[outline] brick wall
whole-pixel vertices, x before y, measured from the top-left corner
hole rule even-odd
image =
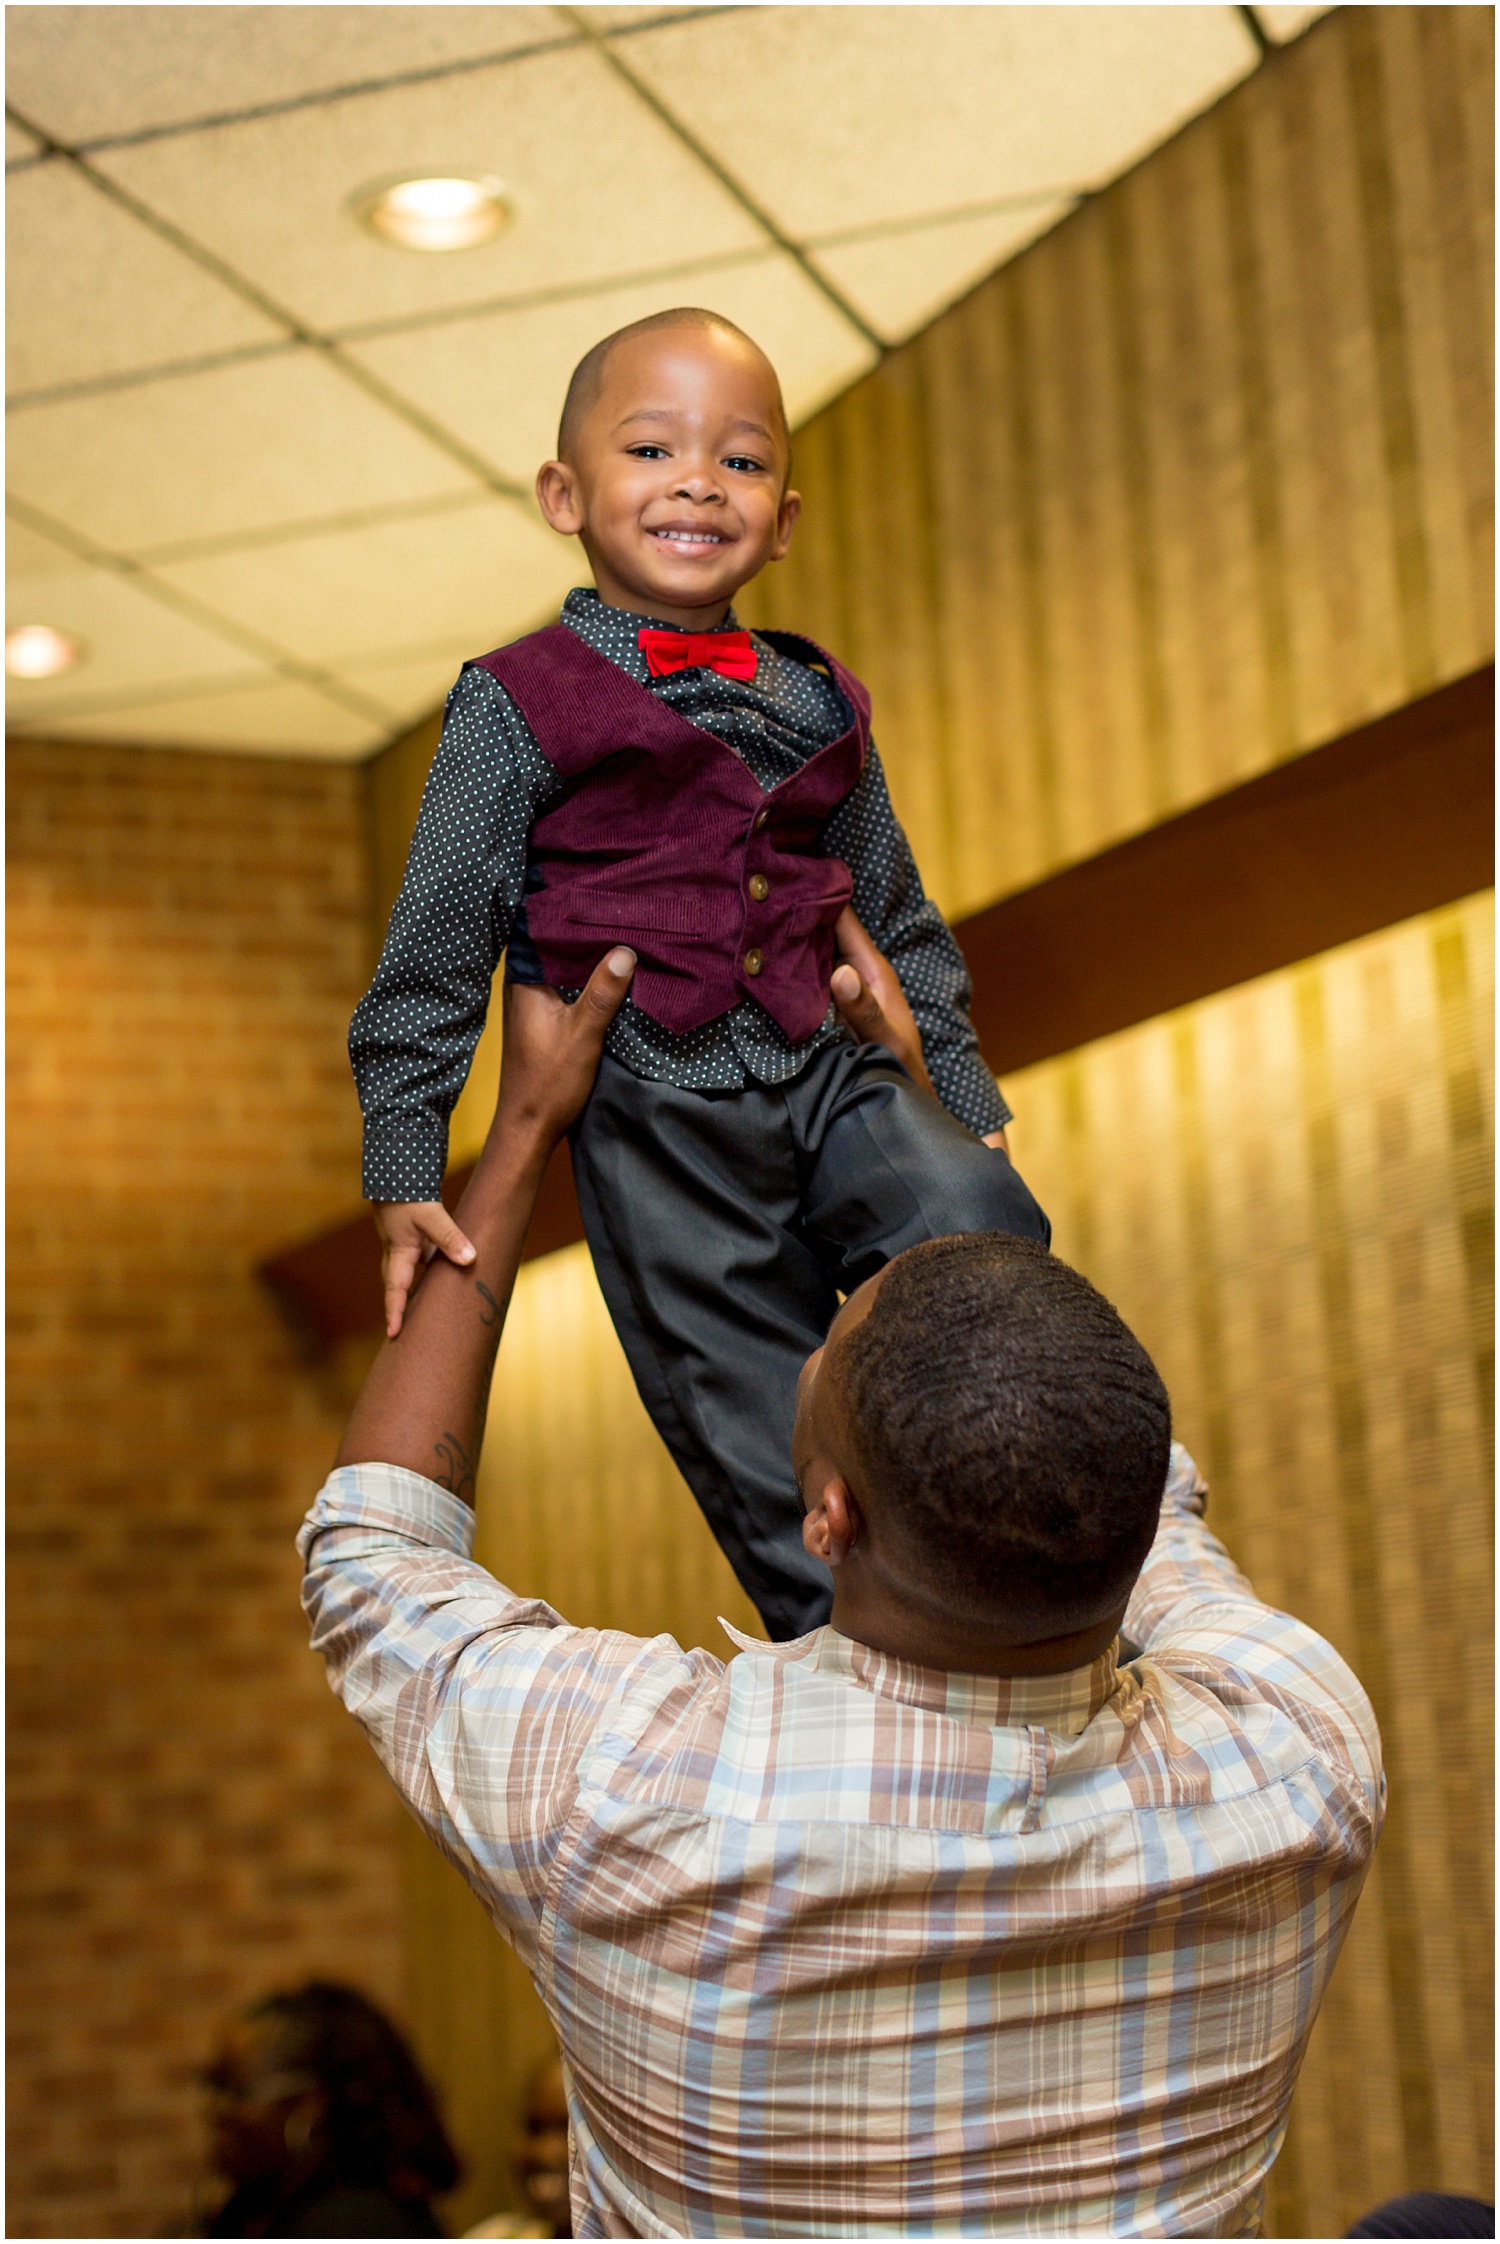
[[[226,2007],[315,1969],[351,1979],[382,2000],[400,2000],[397,1816],[386,1782],[307,1651],[290,1539],[336,1442],[341,1396],[300,1364],[251,1271],[265,1250],[346,1211],[357,1190],[357,1115],[341,1041],[366,963],[362,774],[329,765],[47,744],[11,750],[10,1469],[9,2235],[80,2237],[167,2234],[186,2217],[201,2157],[193,2074]]]

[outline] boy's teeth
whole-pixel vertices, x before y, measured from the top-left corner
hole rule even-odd
[[[692,533],[668,531],[654,533],[665,540],[672,542],[715,543],[721,542],[719,535],[712,533]]]

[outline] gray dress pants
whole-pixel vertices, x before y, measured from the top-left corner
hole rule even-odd
[[[590,1101],[571,1132],[575,1184],[599,1282],[644,1403],[774,1641],[818,1628],[831,1611],[830,1574],[804,1551],[790,1443],[798,1375],[808,1355],[822,1343],[839,1299],[910,1245],[951,1233],[996,1230],[1048,1242],[1051,1227],[1005,1154],[986,1146],[918,1088],[884,1047],[841,1041],[820,1049],[792,1082],[727,1091],[692,1091],[641,1078],[606,1054]]]

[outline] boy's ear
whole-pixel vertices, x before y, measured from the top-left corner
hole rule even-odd
[[[778,561],[783,558],[789,546],[794,528],[802,507],[801,495],[797,491],[790,490],[784,493],[779,506],[776,539],[768,559]]]
[[[583,527],[584,515],[579,501],[575,471],[567,462],[552,460],[543,464],[538,473],[535,487],[538,504],[547,523],[560,534],[577,535]]]

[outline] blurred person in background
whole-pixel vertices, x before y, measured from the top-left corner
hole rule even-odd
[[[464,2232],[467,2238],[556,2238],[571,2237],[568,2114],[566,2079],[560,2058],[554,2057],[536,2071],[531,2081],[514,2154],[514,2167],[527,2210],[492,2215]]]
[[[556,2056],[533,2076],[515,2162],[523,2193],[537,2223],[536,2234],[554,2237],[571,2237],[568,2114],[566,2079],[561,2059]]]
[[[212,2162],[231,2192],[201,2233],[218,2237],[439,2237],[446,2233],[432,2210],[432,2198],[453,2188],[461,2172],[428,2088],[403,2037],[376,2007],[349,1987],[311,1980],[296,1990],[265,1996],[232,2019],[203,2078],[211,2100]]]
[[[1495,2234],[1495,2207],[1489,2203],[1469,2196],[1423,2190],[1388,2200],[1361,2218],[1346,2233],[1347,2238],[1467,2239],[1492,2238]]]

